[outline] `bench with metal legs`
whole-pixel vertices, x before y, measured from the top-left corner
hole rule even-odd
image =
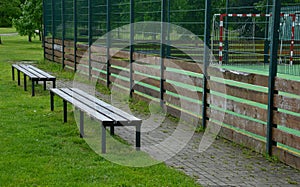
[[[101,122],[102,134],[102,153],[106,153],[106,128],[110,126],[110,133],[114,136],[114,128],[118,126],[136,126],[135,134],[136,132],[136,149],[140,151],[141,143],[141,126],[142,120],[137,118],[136,117],[125,112],[111,105],[104,102],[93,96],[88,94],[80,89],[74,88],[61,88],[59,89],[50,89],[50,107],[52,112],[54,109],[54,96],[56,95],[63,99],[63,118],[64,122],[67,122],[67,103],[71,104],[80,111],[80,137],[84,137],[85,133],[84,132],[84,113],[85,113],[94,119]]]
[[[53,76],[31,65],[17,64],[13,64],[12,67],[12,79],[15,80],[15,68],[17,71],[17,77],[19,87],[21,84],[20,76],[21,77],[20,73],[22,72],[23,73],[24,83],[24,91],[27,91],[27,78],[28,76],[32,83],[31,90],[32,88],[32,96],[35,96],[35,86],[36,82],[38,84],[39,81],[43,81],[43,86],[45,91],[46,89],[46,82],[51,80],[53,88],[57,87],[56,86],[56,78]]]

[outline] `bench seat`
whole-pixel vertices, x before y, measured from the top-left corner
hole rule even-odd
[[[54,89],[50,89],[50,103],[51,111],[55,110],[54,109],[54,96],[56,95],[63,99],[63,110],[64,110],[63,114],[64,122],[67,122],[67,103],[71,104],[80,111],[80,136],[84,138],[84,117],[83,113],[85,113],[91,117],[101,122],[102,128],[102,153],[106,153],[106,128],[110,126],[110,132],[113,136],[115,126],[136,126],[136,149],[139,150],[141,145],[141,126],[142,120],[115,107],[77,88],[56,88]]]
[[[53,76],[31,65],[19,64],[13,64],[12,67],[12,79],[15,80],[15,68],[17,71],[18,81],[18,85],[20,85],[20,72],[22,72],[24,76],[24,90],[27,91],[27,77],[29,77],[32,82],[32,96],[35,96],[35,82],[42,81],[44,82],[44,90],[46,90],[46,82],[48,81],[52,81],[54,89],[56,86],[56,78]]]

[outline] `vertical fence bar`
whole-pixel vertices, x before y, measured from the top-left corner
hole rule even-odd
[[[135,37],[134,23],[135,19],[134,14],[134,0],[130,0],[130,32],[130,97],[132,97],[134,91],[133,88],[134,84],[133,75],[134,72],[133,69],[134,58],[133,60],[134,46],[134,35]]]
[[[51,6],[52,10],[52,61],[54,61],[54,45],[55,31],[55,16],[54,18],[55,12],[54,14],[55,8],[54,9],[55,4],[55,0],[52,0],[52,8]]]
[[[265,32],[264,48],[264,64],[267,64],[269,59],[269,43],[270,45],[269,40],[269,21],[270,17],[268,16],[266,16],[265,21],[266,19]],[[269,0],[267,0],[267,3],[266,14],[269,14]]]
[[[277,66],[278,48],[279,38],[280,18],[281,4],[281,0],[273,0],[272,21],[272,26],[271,28],[273,29],[271,33],[271,56],[269,72],[268,95],[268,109],[267,130],[267,140],[266,151],[268,155],[272,155],[272,147],[275,143],[276,146],[276,143],[271,139],[273,138],[272,129],[277,126],[273,123],[273,116],[274,106],[275,84],[275,79],[277,75]]]
[[[106,49],[107,65],[106,70],[107,74],[106,75],[106,79],[107,87],[109,87],[111,82],[110,81],[110,74],[111,76],[110,69],[110,65],[111,67],[110,60],[110,56],[111,40],[111,32],[110,34],[111,28],[111,0],[107,0],[106,2],[107,6],[106,13],[106,28],[107,32],[106,37],[107,35],[106,41],[107,51]]]
[[[292,18],[292,30],[291,37],[290,52],[290,63],[288,64],[293,65],[293,59],[294,51],[295,35],[295,28],[296,18],[296,14],[292,14],[290,15]]]
[[[45,53],[46,55],[45,39],[46,37],[45,36],[47,32],[46,29],[46,9],[45,5],[46,1],[45,3],[46,0],[43,0],[43,6],[42,4],[43,8],[42,6],[43,10],[43,39],[42,37],[43,43],[43,55],[45,60],[46,56]],[[1,43],[1,37],[0,39],[0,45]]]
[[[167,0],[162,0],[161,5],[161,35],[160,58],[161,56],[160,65],[160,104],[162,108],[164,105],[164,92],[165,94],[164,84],[166,80],[165,81],[164,73],[166,68],[164,65],[164,60],[166,56],[166,20],[166,16]]]
[[[229,58],[228,49],[229,45],[228,40],[228,22],[229,6],[229,0],[226,0],[226,14],[227,16],[225,17],[224,28],[225,35],[224,50],[224,60],[225,64],[228,64],[228,56]]]
[[[211,9],[212,11],[211,4],[211,0],[206,0],[205,3],[205,17],[204,44],[205,44],[204,49],[204,55],[203,59],[204,67],[203,75],[204,73],[203,82],[203,87],[202,106],[202,127],[203,129],[206,128],[207,112],[207,107],[209,107],[208,103],[207,102],[207,93],[209,93],[209,91],[207,88],[207,82],[209,78],[207,72],[207,70],[209,66],[209,59],[210,55],[209,54],[210,45],[210,41],[211,21]]]
[[[171,40],[170,36],[171,24],[170,25],[171,21],[171,2],[172,1],[168,0],[167,1],[168,6],[167,15],[168,28],[167,35],[168,40],[167,38],[167,45],[168,43],[167,48],[167,52],[166,56],[169,57],[171,56],[171,43],[170,38]]]
[[[92,0],[88,0],[88,47],[89,45],[88,50],[88,59],[89,73],[88,71],[89,76],[89,80],[91,80],[92,76],[92,72],[91,59],[91,53],[92,37],[92,11],[91,4]]]
[[[73,17],[74,21],[74,70],[76,73],[77,69],[77,29],[78,31],[77,24],[77,0],[73,0],[73,13],[74,19]]]
[[[65,66],[64,59],[65,61],[65,31],[66,27],[65,20],[65,0],[62,0],[62,66],[63,70]]]
[[[220,17],[220,23],[219,25],[220,27],[219,31],[220,29],[219,34],[219,65],[222,65],[223,63],[223,33],[224,27],[223,29],[224,23],[224,16],[227,16],[227,14],[221,14]]]

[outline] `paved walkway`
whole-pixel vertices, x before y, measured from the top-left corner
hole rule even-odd
[[[282,163],[274,161],[267,161],[266,158],[259,154],[221,138],[214,141],[213,143],[205,152],[199,153],[198,148],[203,135],[203,133],[195,133],[194,135],[185,148],[165,163],[184,172],[196,180],[200,184],[204,186],[273,186],[300,186],[300,171],[290,167]],[[172,128],[176,128],[176,123],[171,120],[167,119],[164,123],[154,130],[151,134],[142,134],[142,142],[162,140],[169,137],[172,132]],[[132,132],[124,132],[124,128],[120,128],[115,131],[120,136],[133,144]],[[151,151],[147,151],[150,155],[151,155]]]
[[[300,186],[300,171],[279,162],[266,160],[266,158],[259,154],[228,141],[221,138],[217,139],[213,143],[205,152],[199,153],[198,149],[203,133],[195,133],[185,148],[177,154],[165,162],[168,165],[184,172],[196,180],[200,184],[204,186],[277,186]],[[168,118],[166,118],[158,127],[156,119],[152,121],[146,120],[148,121],[147,126],[152,125],[154,130],[146,133],[142,133],[142,145],[148,143],[156,144],[169,137],[177,127],[177,122]],[[134,145],[134,135],[129,129],[123,128],[116,128],[116,134]],[[58,87],[74,86],[71,82],[58,81]],[[96,93],[100,98],[108,102],[111,97]],[[150,150],[144,150],[147,152],[155,158],[155,153]],[[138,117],[144,118],[146,117],[142,115]]]

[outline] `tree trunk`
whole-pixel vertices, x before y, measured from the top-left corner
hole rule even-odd
[[[28,42],[32,42],[31,35],[30,33],[28,36]]]

